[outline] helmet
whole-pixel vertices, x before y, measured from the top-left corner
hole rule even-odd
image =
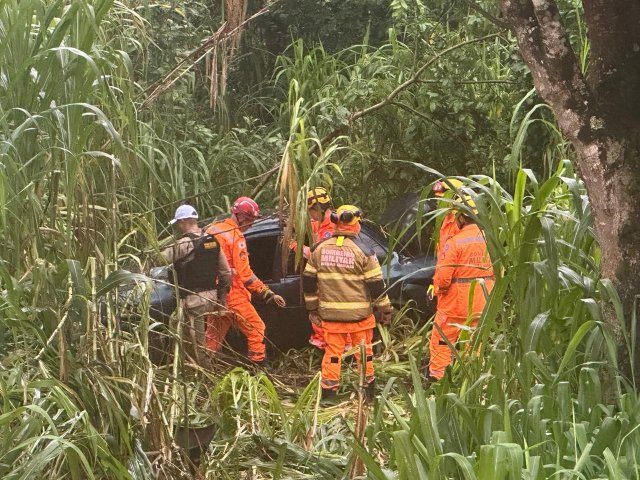
[[[231,210],[233,214],[242,214],[256,218],[260,215],[260,210],[258,204],[252,199],[248,197],[239,197],[234,203]]]
[[[358,207],[351,205],[341,205],[336,211],[331,213],[331,221],[336,224],[341,223],[347,225],[355,225],[356,223],[360,223],[362,216],[362,212]]]
[[[455,189],[460,189],[464,185],[462,181],[458,179],[454,178],[449,178],[445,179],[436,181],[432,187],[432,190],[437,197],[442,197],[447,190],[451,190],[452,186]]]
[[[317,187],[308,191],[307,196],[307,207],[311,207],[319,203],[322,206],[328,206],[331,202],[331,198],[326,189],[322,187]]]
[[[459,213],[464,214],[469,210],[473,213],[477,215],[478,211],[476,204],[473,198],[469,195],[464,195],[463,197],[457,196],[454,199],[451,208]]]

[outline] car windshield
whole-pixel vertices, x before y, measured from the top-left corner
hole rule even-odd
[[[387,256],[387,250],[386,246],[384,246],[376,239],[372,233],[367,231],[366,229],[362,229],[360,235],[361,238],[368,244],[369,244],[374,251],[380,263],[384,262]]]

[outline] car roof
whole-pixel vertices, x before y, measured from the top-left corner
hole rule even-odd
[[[249,237],[263,233],[278,231],[282,230],[287,217],[283,214],[279,215],[276,210],[265,210],[251,227],[245,232],[245,236]],[[386,240],[380,226],[368,220],[364,220],[362,224],[362,229],[370,236],[374,237],[374,239],[386,246]],[[229,214],[210,218],[205,220],[205,226],[229,218]]]

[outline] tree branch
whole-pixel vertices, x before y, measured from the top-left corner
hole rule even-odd
[[[494,24],[499,27],[505,29],[509,28],[509,24],[505,21],[498,18],[491,14],[476,3],[472,0],[465,0],[469,7]]]
[[[502,33],[496,33],[465,41],[448,48],[437,54],[416,71],[412,77],[398,86],[384,99],[376,104],[362,110],[352,113],[349,117],[349,124],[363,116],[364,116],[374,112],[392,103],[395,97],[407,88],[417,82],[424,71],[443,56],[455,50],[467,45],[480,42],[494,38],[499,37]]]
[[[437,54],[417,70],[412,77],[397,87],[384,99],[376,104],[362,110],[357,111],[351,114],[348,119],[348,125],[341,125],[337,127],[330,133],[321,139],[319,144],[323,145],[327,142],[332,140],[345,133],[350,129],[353,122],[386,106],[393,104],[395,99],[399,94],[410,86],[420,81],[420,77],[425,70],[443,56],[457,49],[467,45],[484,41],[490,39],[499,37],[503,34],[500,32],[465,41],[448,48]],[[252,192],[251,196],[256,196],[279,170],[280,166],[280,161],[272,169],[266,172],[265,176]],[[309,153],[313,154],[317,148],[316,143]]]
[[[442,131],[449,136],[455,139],[466,151],[467,145],[458,134],[444,126],[435,120],[425,114],[402,102],[396,101],[391,104],[404,109],[430,123]]]

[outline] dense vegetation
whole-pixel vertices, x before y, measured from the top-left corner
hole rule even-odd
[[[0,285],[0,477],[5,478],[193,478],[194,465],[173,440],[178,426],[215,425],[213,440],[196,471],[203,478],[464,478],[469,479],[638,478],[640,404],[633,384],[618,373],[616,344],[603,316],[613,310],[623,326],[621,304],[609,279],[599,277],[600,254],[584,187],[572,167],[572,151],[559,132],[549,109],[539,101],[512,37],[464,1],[281,1],[248,23],[237,49],[229,54],[224,93],[211,104],[211,55],[164,82],[172,68],[217,30],[232,8],[247,7],[246,19],[262,7],[255,2],[141,4],[103,0],[0,0]],[[478,215],[496,265],[497,283],[473,341],[473,355],[463,354],[449,379],[425,391],[419,369],[424,364],[430,321],[417,323],[402,311],[389,329],[381,328],[382,352],[375,364],[383,390],[372,409],[364,411],[356,398],[327,409],[319,406],[318,359],[309,349],[277,360],[266,374],[232,368],[222,357],[213,373],[183,361],[178,349],[179,323],[163,328],[144,315],[139,327],[123,330],[113,296],[119,285],[144,280],[177,202],[187,198],[209,216],[226,211],[231,198],[254,191],[265,207],[289,204],[294,223],[305,225],[305,215],[295,215],[309,184],[332,183],[335,198],[360,205],[375,219],[389,199],[407,191],[426,193],[438,175],[458,175],[477,192]],[[586,69],[590,49],[582,26],[580,1],[565,1],[562,13]],[[157,366],[150,360],[149,331],[164,330],[174,354],[171,365]],[[630,330],[623,330],[632,359],[635,349],[635,318]]]

